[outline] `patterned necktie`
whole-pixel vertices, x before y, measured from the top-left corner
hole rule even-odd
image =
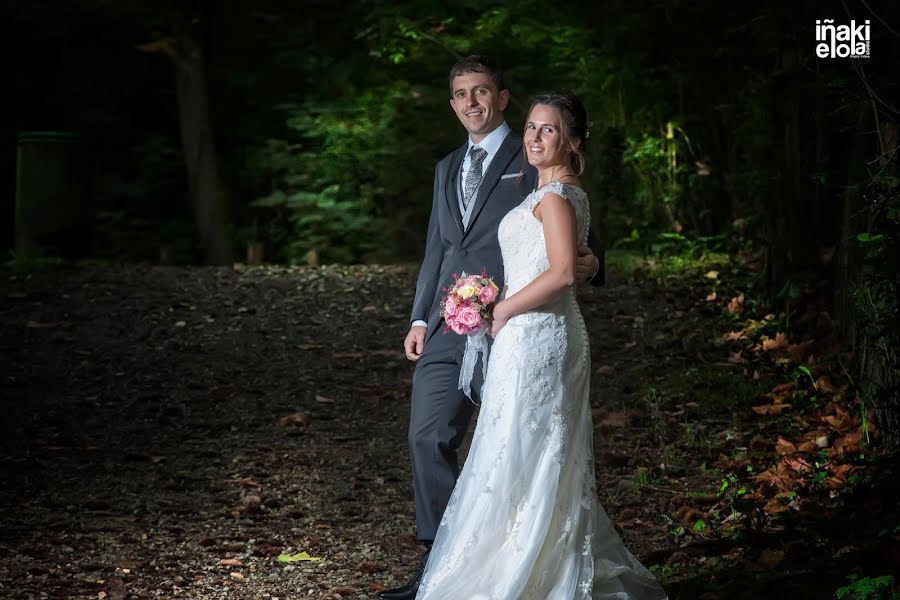
[[[487,155],[487,151],[477,146],[473,146],[469,151],[470,163],[469,169],[465,180],[463,198],[463,208],[466,209],[482,179],[482,164]]]

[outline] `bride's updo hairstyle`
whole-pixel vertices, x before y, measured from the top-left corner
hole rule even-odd
[[[585,168],[585,156],[586,140],[588,136],[588,123],[586,109],[580,100],[571,92],[555,91],[535,96],[531,100],[528,112],[528,117],[536,105],[540,104],[554,107],[558,109],[561,115],[561,148],[569,148],[571,165],[577,176],[581,175]]]

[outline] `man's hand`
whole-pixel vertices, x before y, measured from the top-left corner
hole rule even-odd
[[[582,282],[588,282],[596,275],[600,267],[599,259],[594,254],[590,248],[584,245],[578,245],[578,255],[576,259],[575,280]]]
[[[407,358],[412,361],[418,360],[423,352],[426,332],[426,327],[418,325],[414,325],[410,329],[404,341],[404,346]]]

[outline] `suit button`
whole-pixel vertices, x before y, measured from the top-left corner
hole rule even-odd
[[[460,255],[464,257],[468,255],[468,251],[465,249],[461,249],[459,252]]]

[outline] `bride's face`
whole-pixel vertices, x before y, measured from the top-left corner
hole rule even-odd
[[[524,146],[528,162],[537,168],[544,168],[568,163],[568,153],[561,148],[563,142],[561,132],[561,112],[555,107],[543,104],[537,104],[533,108],[526,122],[524,134]]]

